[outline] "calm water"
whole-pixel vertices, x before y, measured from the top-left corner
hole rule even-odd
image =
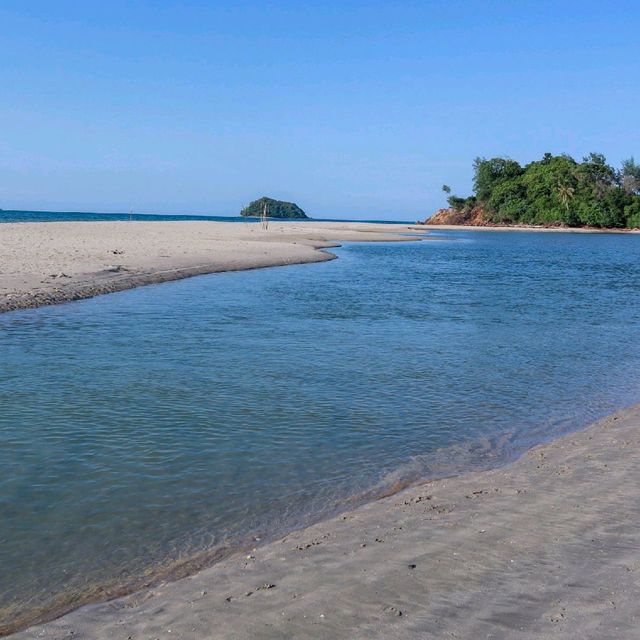
[[[263,539],[373,495],[397,481],[496,464],[511,458],[533,444],[582,425],[618,407],[640,401],[640,236],[455,232],[442,241],[405,244],[352,245],[339,250],[340,259],[328,263],[208,276],[120,293],[66,305],[0,315],[0,616],[5,622],[42,607],[62,607],[80,594],[106,594],[139,583],[140,576],[256,534]]]
[[[31,222],[93,221],[124,221],[128,220],[145,221],[181,221],[188,220],[211,221],[244,222],[255,222],[257,218],[237,216],[221,216],[178,214],[150,214],[71,212],[24,211],[16,210],[0,210],[0,223]],[[379,224],[407,224],[407,222],[375,220],[352,220],[340,219],[339,222],[373,222]],[[335,219],[313,218],[317,221],[336,221]],[[303,221],[307,219],[300,219],[296,222]]]
[[[124,221],[128,220],[145,221],[169,221],[192,220],[227,221],[251,221],[256,219],[238,216],[233,217],[188,215],[153,214],[107,213],[81,212],[58,212],[36,211],[6,210],[0,210],[0,223],[33,222],[93,221]]]

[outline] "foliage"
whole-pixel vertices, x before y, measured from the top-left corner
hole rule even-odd
[[[485,201],[489,199],[492,193],[493,189],[503,182],[508,180],[517,179],[522,173],[522,169],[518,163],[512,160],[503,158],[495,158],[488,160],[477,157],[474,162],[474,189],[478,200]]]
[[[640,227],[640,166],[631,158],[625,161],[619,171],[608,165],[603,154],[591,153],[580,162],[567,155],[553,155],[547,152],[541,160],[531,162],[523,167],[509,158],[477,158],[474,162],[474,196],[466,199],[453,195],[448,196],[449,205],[456,210],[466,210],[481,205],[486,221],[497,223],[517,223],[571,226],[620,227]]]
[[[265,205],[267,206],[267,215],[271,218],[307,218],[305,212],[297,205],[293,203],[275,200],[267,197],[263,197],[252,202],[240,212],[240,216],[254,217],[258,217],[262,216]]]
[[[625,192],[630,193],[640,194],[640,165],[636,164],[633,157],[632,157],[627,160],[623,161],[620,178],[621,185],[625,191]]]
[[[630,228],[640,228],[640,197],[636,197],[632,203],[632,204],[626,206],[624,212],[627,222],[627,226]]]
[[[452,195],[447,198],[447,201],[450,207],[459,211],[463,209],[465,203],[465,199],[454,195]]]
[[[476,206],[476,200],[475,196],[464,198],[459,197],[454,195],[452,195],[447,198],[447,201],[450,207],[458,211],[469,210]]]

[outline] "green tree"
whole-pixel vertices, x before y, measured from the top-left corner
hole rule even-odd
[[[640,226],[640,166],[631,158],[623,162],[621,170],[617,171],[608,164],[603,154],[591,153],[578,162],[570,156],[545,153],[541,160],[531,162],[523,167],[509,158],[476,158],[474,162],[474,196],[465,199],[451,194],[448,199],[450,206],[461,211],[469,211],[477,206],[481,206],[486,220],[495,222],[545,224],[558,224],[571,226],[584,225],[602,227]]]
[[[575,189],[567,184],[558,183],[558,197],[561,202],[565,207],[568,213],[569,208],[569,204],[575,193]]]
[[[518,222],[522,222],[526,215],[527,207],[526,190],[519,176],[517,179],[509,180],[505,180],[493,188],[491,196],[485,204],[488,216],[491,221],[499,223]]]
[[[307,218],[306,214],[299,206],[294,203],[276,200],[267,197],[263,197],[252,202],[241,210],[240,215],[246,217],[258,217],[262,216],[265,206],[269,217],[274,218]]]
[[[479,201],[486,201],[490,198],[494,188],[500,183],[517,177],[522,174],[522,168],[517,162],[507,158],[501,158],[497,157],[488,160],[483,158],[477,157],[474,162],[474,188],[476,196]]]
[[[447,201],[450,207],[459,211],[465,208],[466,200],[465,198],[459,197],[454,195],[450,195],[447,199]]]
[[[576,185],[575,171],[578,163],[569,156],[561,155],[533,162],[526,166],[522,179],[523,184],[526,190],[526,222],[537,224],[563,224],[571,226],[577,223],[575,214],[564,206],[558,195],[558,185],[562,184],[575,189]]]
[[[640,196],[634,196],[632,203],[624,207],[625,223],[628,228],[640,228]]]

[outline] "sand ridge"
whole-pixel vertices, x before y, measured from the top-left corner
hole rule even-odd
[[[288,222],[270,222],[267,230],[261,229],[260,223],[203,221],[94,221],[86,222],[0,223],[0,312],[68,301],[135,287],[207,273],[330,260],[335,256],[322,249],[338,246],[341,242],[404,241],[426,237],[426,230],[417,233],[408,226],[364,223]]]

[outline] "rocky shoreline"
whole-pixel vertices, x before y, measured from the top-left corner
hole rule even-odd
[[[470,209],[459,210],[452,208],[440,209],[431,216],[423,221],[415,221],[416,228],[431,227],[443,229],[457,229],[513,230],[562,232],[575,233],[640,233],[640,229],[612,228],[603,228],[583,226],[573,227],[558,225],[551,225],[501,224],[488,221],[481,206]]]

